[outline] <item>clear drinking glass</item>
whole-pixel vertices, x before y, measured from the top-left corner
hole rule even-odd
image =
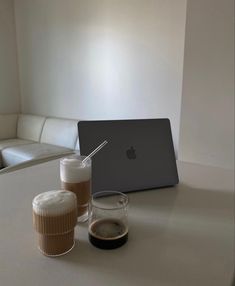
[[[127,242],[128,238],[128,214],[127,210],[129,201],[128,196],[120,192],[112,191],[104,191],[93,194],[89,206],[89,241],[95,246],[102,249],[112,249],[117,248],[121,246]]]
[[[91,196],[91,177],[92,173],[91,169],[92,163],[91,158],[87,158],[86,162],[82,162],[87,156],[75,155],[70,156],[60,160],[60,171],[61,189],[71,191],[76,194],[77,199],[78,215],[78,222],[85,222],[88,218],[88,207]]]

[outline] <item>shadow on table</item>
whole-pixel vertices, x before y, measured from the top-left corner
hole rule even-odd
[[[232,261],[232,255],[231,250],[233,242],[232,235],[234,228],[231,221],[233,215],[234,193],[219,191],[196,189],[180,184],[177,188],[148,191],[148,196],[141,193],[130,194],[129,239],[127,243],[119,249],[111,250],[100,250],[91,245],[86,238],[81,239],[76,245],[72,252],[65,256],[59,258],[62,263],[70,264],[70,267],[88,268],[92,273],[98,277],[103,273],[107,276],[119,277],[120,285],[126,285],[124,281],[132,281],[132,285],[178,285],[183,286],[214,285],[229,285],[231,281],[230,268]]]

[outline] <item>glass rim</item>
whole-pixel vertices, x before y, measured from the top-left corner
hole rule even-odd
[[[93,207],[104,210],[111,210],[109,211],[115,210],[122,209],[128,206],[129,202],[129,197],[125,194],[121,192],[117,191],[100,191],[95,193],[91,196],[91,198],[90,203],[92,207]],[[125,203],[123,205],[119,206],[111,207],[107,207],[97,206],[95,203],[94,199],[102,198],[103,197],[111,196],[114,195],[119,196],[125,198]]]
[[[67,156],[66,156],[60,159],[60,164],[66,164],[65,161],[67,159],[73,159],[73,158],[78,160],[81,161],[87,157],[86,155],[72,154]],[[86,161],[87,163],[91,162],[91,158],[90,158]]]

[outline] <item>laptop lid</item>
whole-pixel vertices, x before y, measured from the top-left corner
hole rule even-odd
[[[175,185],[179,182],[177,170],[170,123],[169,119],[138,119],[136,120],[118,120],[96,121],[80,121],[78,124],[78,130],[81,155],[87,155],[106,139],[109,142],[101,150],[92,157],[92,192],[107,190],[126,192],[163,187]]]

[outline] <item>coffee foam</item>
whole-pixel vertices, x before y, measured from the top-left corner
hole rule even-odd
[[[81,160],[74,158],[65,158],[61,160],[60,169],[60,180],[69,183],[77,183],[86,181],[90,180],[91,176],[91,165],[90,161],[84,163],[83,164]]]
[[[53,190],[51,191],[45,192],[38,195],[34,198],[32,203],[33,207],[33,210],[36,214],[45,216],[46,215],[60,215],[68,212],[72,210],[77,207],[77,203],[76,196],[75,194],[69,191],[59,190]]]

